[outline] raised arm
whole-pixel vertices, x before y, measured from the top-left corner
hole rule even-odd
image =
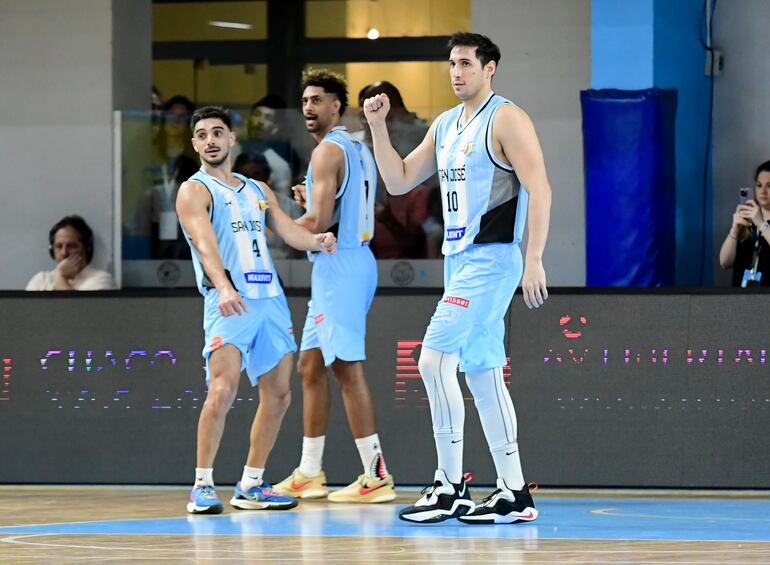
[[[320,233],[326,231],[331,226],[337,189],[344,177],[344,154],[342,149],[334,143],[328,142],[322,142],[314,149],[311,160],[313,181],[312,188],[312,209],[296,220],[297,223],[313,233]]]
[[[219,309],[221,314],[226,317],[235,314],[240,314],[248,311],[246,304],[227,278],[218,247],[215,234],[209,216],[209,209],[212,203],[210,194],[203,184],[193,181],[186,181],[180,187],[176,202],[176,210],[182,225],[190,237],[206,274],[216,288],[219,299]]]
[[[542,258],[548,234],[551,202],[552,197],[541,148],[532,122],[524,111],[515,106],[505,105],[498,110],[493,123],[493,140],[496,152],[512,165],[522,185],[529,194],[528,220],[529,224],[525,266],[522,282],[522,288],[525,302],[529,308],[539,307],[548,296]]]
[[[403,160],[391,144],[386,123],[386,116],[391,106],[387,94],[379,94],[373,97],[366,99],[363,106],[365,115],[371,131],[374,156],[381,176],[388,192],[393,195],[403,195],[432,175],[436,170],[436,164],[434,135],[436,124],[435,120],[422,142]]]
[[[261,183],[265,190],[268,203],[267,213],[269,217],[271,229],[283,239],[286,244],[298,250],[313,251],[320,251],[326,253],[334,253],[336,249],[336,237],[329,232],[315,234],[303,226],[291,219],[281,208],[273,191],[266,184]]]

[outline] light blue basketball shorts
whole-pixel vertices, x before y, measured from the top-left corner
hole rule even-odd
[[[376,261],[368,246],[349,249],[338,249],[334,255],[315,255],[311,278],[311,299],[308,304],[308,312],[301,340],[301,352],[320,347],[326,367],[338,359],[351,362],[365,360],[366,317],[376,290],[377,282],[377,272]]]
[[[249,312],[244,314],[223,317],[218,308],[218,292],[213,289],[206,294],[204,302],[204,321],[205,343],[202,353],[206,363],[206,382],[210,383],[209,358],[213,352],[227,344],[235,346],[241,353],[241,371],[246,370],[252,386],[256,386],[259,377],[274,368],[287,353],[297,351],[289,308],[283,294],[273,297],[254,299],[244,298]]]
[[[424,346],[446,353],[460,352],[460,367],[461,371],[474,371],[506,366],[506,354],[504,344],[505,327],[504,318],[523,273],[523,260],[518,244],[480,244],[473,245],[459,253],[445,257],[444,270],[445,291],[429,323],[423,342]]]

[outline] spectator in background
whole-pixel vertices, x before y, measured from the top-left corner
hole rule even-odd
[[[161,93],[157,87],[153,85],[151,91],[151,121],[153,138],[155,138],[159,133],[162,121],[163,102]]]
[[[249,178],[268,184],[272,170],[265,156],[261,154],[246,153],[242,153],[236,158],[233,170],[238,173]]]
[[[174,207],[180,186],[199,170],[199,163],[184,154],[175,159],[168,201],[165,191],[154,190],[150,193],[152,214],[151,227],[151,255],[153,259],[191,259],[191,254],[189,246],[179,226],[175,210],[172,215],[166,207],[170,205]]]
[[[242,153],[236,158],[232,171],[254,180],[268,184],[272,173],[271,168],[264,154]],[[273,258],[283,259],[300,257],[301,254],[288,245],[268,228],[266,237]],[[274,193],[282,210],[293,219],[300,217],[305,211],[295,201],[286,194],[275,189]]]
[[[375,206],[376,223],[371,248],[377,259],[415,258],[426,258],[428,253],[426,232],[423,227],[430,220],[429,194],[431,187],[435,188],[435,182],[430,179],[404,196],[393,196],[383,191],[379,192],[380,197]],[[391,110],[386,119],[392,144],[402,158],[409,154],[422,140],[428,131],[428,125],[405,107],[400,91],[390,82],[380,81],[361,90],[359,94],[359,107],[363,107],[363,100],[378,94],[386,94],[391,101]],[[371,136],[367,125],[364,129],[365,133],[364,140],[371,148]],[[443,228],[437,237],[443,238]]]
[[[291,141],[283,126],[283,119],[287,110],[286,102],[279,95],[269,94],[253,104],[247,123],[247,138],[240,143],[242,152],[257,155],[263,155],[266,159],[272,172],[267,182],[276,193],[281,193],[289,196],[292,181],[299,172],[299,158],[292,148]]]
[[[142,195],[135,211],[133,233],[144,238],[144,249],[140,258],[167,259],[177,259],[190,258],[189,249],[181,234],[175,208],[176,195],[180,184],[197,171],[197,156],[192,149],[190,142],[192,135],[190,120],[195,107],[187,97],[176,95],[164,103],[161,116],[162,122],[154,141],[155,156],[154,161],[148,170],[148,186]]]
[[[732,285],[738,287],[755,286],[753,285],[770,286],[770,223],[770,160],[758,165],[755,174],[755,182],[754,199],[749,195],[743,196],[733,215],[732,225],[720,249],[719,260],[721,267],[725,269],[733,268]]]
[[[83,218],[77,215],[71,215],[63,218],[52,227],[49,233],[49,255],[57,262],[53,271],[42,271],[33,276],[26,287],[26,291],[77,290],[87,291],[116,289],[117,285],[109,273],[91,267],[90,263],[93,257],[94,243],[93,232]]]

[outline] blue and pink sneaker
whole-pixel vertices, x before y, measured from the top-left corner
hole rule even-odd
[[[237,508],[248,510],[260,510],[267,509],[284,510],[296,507],[298,503],[296,499],[281,495],[272,489],[268,483],[264,482],[260,486],[255,486],[246,491],[241,488],[241,483],[237,482],[235,489],[235,493],[229,504]]]
[[[218,514],[223,512],[223,506],[217,496],[213,485],[203,485],[192,489],[190,496],[190,500],[187,505],[187,512],[194,514]]]

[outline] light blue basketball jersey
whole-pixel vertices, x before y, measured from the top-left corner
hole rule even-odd
[[[515,172],[511,166],[501,161],[495,156],[492,141],[492,125],[495,114],[501,106],[512,102],[492,92],[479,106],[472,117],[463,125],[463,104],[445,112],[439,117],[434,137],[442,201],[445,235],[442,250],[444,255],[456,254],[473,244],[490,243],[520,243],[522,236],[527,214],[528,194],[522,188]]]
[[[267,207],[267,199],[264,191],[258,182],[236,173],[232,175],[243,182],[242,187],[231,187],[201,169],[190,178],[204,185],[211,194],[210,218],[226,273],[237,291],[244,296],[252,299],[277,296],[283,294],[269,251],[265,235],[265,211]],[[193,264],[199,290],[204,296],[214,285],[206,274],[189,235],[185,230],[185,236],[191,248]]]
[[[338,249],[354,248],[369,244],[374,234],[374,207],[377,178],[376,164],[370,151],[364,144],[350,136],[344,126],[336,126],[325,135],[321,143],[329,142],[337,145],[343,150],[345,165],[344,179],[336,194],[330,231],[336,234]],[[312,193],[313,179],[311,162],[307,170],[306,187],[307,210],[312,211]]]

